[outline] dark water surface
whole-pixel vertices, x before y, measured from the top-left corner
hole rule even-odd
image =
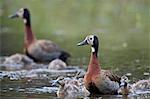
[[[85,69],[77,66],[70,66],[63,70],[48,70],[48,65],[40,64],[34,64],[34,68],[32,69],[23,69],[19,70],[18,67],[15,71],[15,69],[17,66],[17,65],[13,67],[14,69],[12,70],[7,70],[11,67],[11,69],[13,68],[7,64],[7,65],[2,62],[0,65],[1,70],[0,73],[0,78],[1,90],[0,88],[1,94],[1,98],[4,99],[22,99],[26,98],[37,99],[50,99],[57,98],[56,93],[58,89],[58,87],[52,85],[53,80],[60,76],[69,77],[74,77],[78,71],[80,73],[79,77],[83,77],[85,73]],[[131,94],[127,96],[117,95],[103,95],[88,97],[84,97],[82,96],[78,98],[83,98],[87,99],[91,98],[105,99],[143,99],[149,99],[150,97],[150,89],[147,90],[139,91],[136,92],[136,94]],[[139,77],[138,79],[136,76],[136,78],[132,76],[132,72],[127,71],[129,72],[125,75],[127,75],[131,81],[129,82],[132,83],[137,81],[141,78],[146,79],[150,79],[149,77],[149,73],[146,73],[142,75],[138,75]],[[121,72],[118,74],[122,74]]]

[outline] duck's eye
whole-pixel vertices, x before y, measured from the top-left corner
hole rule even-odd
[[[89,39],[92,40],[92,38]]]

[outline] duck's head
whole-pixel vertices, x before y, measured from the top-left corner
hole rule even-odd
[[[24,19],[28,19],[30,16],[30,11],[26,8],[22,8],[20,9],[15,13],[9,16],[9,18],[15,18],[20,17]]]
[[[20,9],[15,13],[9,16],[9,18],[11,18],[12,19],[21,17],[23,20],[25,24],[30,26],[30,11],[26,8],[22,8]]]
[[[121,79],[120,83],[121,82],[120,86],[122,87],[126,87],[129,81],[128,77],[124,76],[122,76]]]
[[[99,41],[97,36],[95,35],[88,35],[84,40],[77,44],[79,46],[87,45],[91,45],[92,51],[92,52],[96,52],[97,54],[98,49]]]
[[[57,84],[60,85],[64,84],[64,80],[63,82],[64,78],[63,76],[59,76],[56,80],[52,81],[52,86],[57,85]]]

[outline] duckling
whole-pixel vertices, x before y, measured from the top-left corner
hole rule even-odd
[[[69,97],[73,97],[71,98],[76,97],[78,96],[76,96],[79,91],[78,82],[76,81],[72,81],[67,83],[63,83],[59,86],[59,90],[57,91],[57,95],[59,98],[62,97],[67,97],[65,96]]]
[[[112,73],[111,71],[107,70],[102,70],[98,59],[98,53],[99,41],[97,36],[95,35],[88,35],[83,41],[77,44],[78,46],[89,45],[91,46],[91,55],[90,60],[87,71],[84,77],[84,84],[86,88],[91,94],[91,95],[94,94],[117,94],[117,92],[119,88],[120,81],[120,77]]]
[[[118,90],[118,94],[127,95],[130,93],[134,93],[132,89],[132,86],[128,83],[129,81],[128,77],[124,76],[121,77],[121,81],[120,88]]]
[[[127,77],[126,76],[122,76],[121,78],[121,82],[120,87],[118,91],[118,94],[126,95],[130,94],[134,94],[139,92],[142,91],[142,92],[146,91],[150,91],[150,80],[149,79],[145,80],[140,80],[132,84],[129,84],[129,81]]]
[[[24,39],[25,47],[25,51],[26,55],[27,55],[35,61],[38,62],[49,62],[53,60],[58,58],[65,62],[66,62],[67,58],[71,56],[70,55],[69,53],[64,51],[58,47],[58,45],[49,40],[37,40],[33,32],[32,33],[31,22],[30,13],[29,9],[25,8],[22,8],[14,14],[8,17],[13,18],[21,17],[23,19],[25,28],[25,35]]]
[[[51,70],[61,70],[66,68],[67,67],[66,63],[59,59],[56,59],[52,61],[49,63],[48,69]]]
[[[145,79],[147,80],[139,80],[139,81],[134,83],[133,85],[132,83],[132,88],[135,92],[139,90],[144,91],[150,91],[150,79]]]
[[[56,80],[59,85],[59,91],[58,89],[57,94],[58,98],[64,98],[75,99],[80,96],[88,96],[90,93],[89,92],[85,87],[80,81],[83,81],[81,79],[79,80],[75,78],[67,78],[67,79],[61,76],[56,79],[58,80]]]
[[[27,56],[22,54],[17,54],[19,53],[9,56],[11,57],[6,57],[5,61],[2,63],[5,65],[9,65],[5,67],[7,67],[7,69],[12,69],[10,70],[17,68],[15,69],[19,69],[23,68],[23,67],[28,65],[28,66],[36,64],[34,62],[34,61]]]
[[[25,65],[32,64],[35,62],[27,56],[26,55],[15,53],[17,54],[11,55],[11,56],[6,58],[4,62],[4,64],[15,64],[13,65],[18,64]]]
[[[84,85],[83,78],[79,78],[78,81],[80,88],[80,89],[82,93],[80,93],[84,95],[82,96],[89,96],[90,94],[90,93],[86,88]]]

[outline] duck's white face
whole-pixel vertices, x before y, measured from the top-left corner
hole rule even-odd
[[[20,10],[18,10],[16,14],[20,17],[23,18],[24,10],[22,7]]]
[[[94,35],[90,35],[86,37],[86,40],[89,45],[93,45],[94,43]]]
[[[124,76],[121,77],[121,82],[127,82],[128,84],[129,81],[128,77]]]
[[[77,44],[78,46],[87,45],[91,45],[91,47],[94,43],[94,35],[90,35],[88,36],[81,42]]]
[[[9,18],[13,19],[14,18],[20,17],[23,18],[24,14],[24,8],[19,9],[16,13],[15,13],[9,16]]]

